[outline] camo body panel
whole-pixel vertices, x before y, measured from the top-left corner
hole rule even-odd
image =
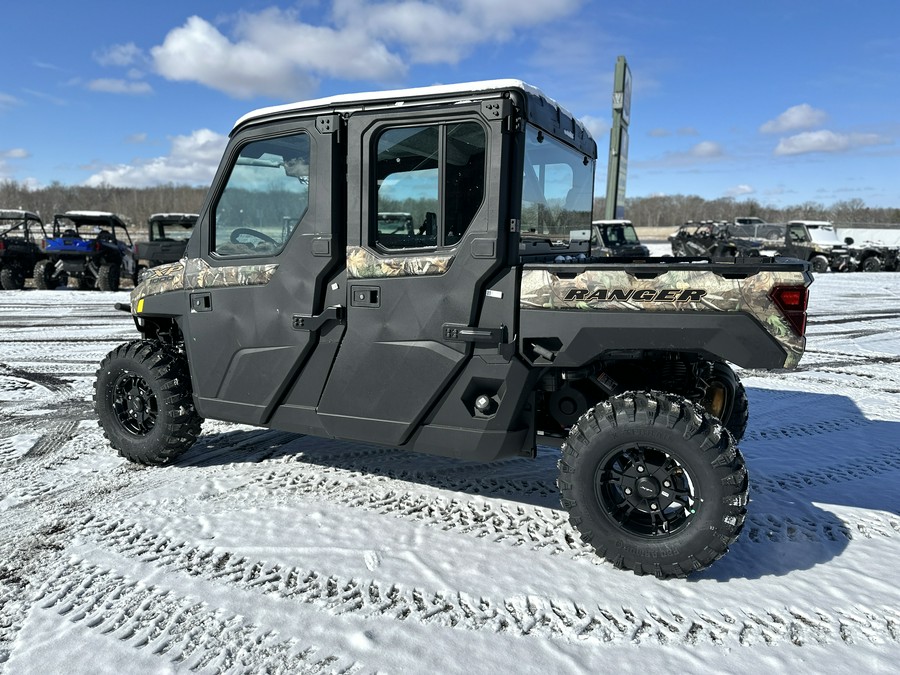
[[[407,256],[391,258],[383,258],[362,247],[347,246],[347,273],[349,278],[361,279],[391,277],[420,276],[434,276],[446,273],[450,267],[455,256],[451,255],[437,255]]]
[[[269,282],[278,266],[277,264],[265,264],[213,267],[201,259],[193,258],[180,260],[176,262],[151,268],[144,272],[142,279],[132,292],[130,298],[133,311],[140,299],[173,291],[240,286],[264,285]]]
[[[793,368],[798,364],[805,348],[805,339],[794,332],[770,296],[771,290],[777,286],[806,286],[806,276],[800,272],[760,272],[744,279],[728,279],[713,272],[702,270],[671,270],[652,279],[639,279],[623,270],[586,270],[571,279],[563,279],[549,270],[524,270],[520,287],[520,304],[523,309],[543,309],[592,311],[743,312],[753,315],[788,352],[784,368]],[[650,291],[644,298],[670,290],[680,291],[675,297],[689,296],[688,290],[697,289],[705,291],[705,295],[697,301],[610,300],[590,297],[597,289],[604,289],[608,292],[617,289]]]

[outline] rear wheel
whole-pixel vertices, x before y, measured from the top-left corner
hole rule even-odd
[[[0,271],[0,285],[5,290],[21,290],[25,284],[25,275],[23,270],[17,265],[3,267]]]
[[[33,272],[34,286],[40,290],[46,290],[53,289],[60,285],[64,285],[67,281],[68,277],[65,273],[55,274],[55,264],[50,260],[45,259],[37,262]]]
[[[706,393],[700,404],[711,415],[719,419],[732,435],[737,443],[744,437],[749,418],[749,400],[745,389],[738,376],[726,363],[718,362],[713,365],[711,381],[707,383]]]
[[[120,284],[120,269],[118,265],[113,265],[105,264],[100,266],[97,279],[97,287],[103,291],[118,291]]]
[[[106,356],[96,374],[94,398],[94,408],[105,435],[120,455],[133,462],[150,465],[167,464],[193,444],[199,435],[202,420],[194,408],[187,365],[183,357],[172,349],[160,343],[142,340],[120,345]]]
[[[569,512],[570,522],[580,531],[582,539],[617,567],[662,578],[679,577],[703,569],[724,555],[738,536],[745,520],[748,497],[748,479],[743,457],[717,421],[684,398],[666,392],[628,392],[596,405],[573,426],[562,450],[558,482],[563,507]]]

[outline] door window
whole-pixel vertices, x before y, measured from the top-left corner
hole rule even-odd
[[[376,198],[374,237],[376,245],[384,249],[419,249],[454,245],[461,239],[481,205],[484,196],[486,135],[481,125],[475,122],[456,123],[387,129],[377,138],[377,155],[375,164]]]
[[[243,146],[230,172],[227,183],[215,206],[212,252],[221,257],[268,257],[280,253],[305,214],[309,205],[310,143],[308,134],[302,132],[290,136],[254,141]]]

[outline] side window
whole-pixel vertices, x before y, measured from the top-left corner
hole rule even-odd
[[[473,121],[449,125],[444,124],[388,129],[378,136],[375,168],[376,192],[376,223],[374,229],[374,240],[378,247],[395,250],[455,245],[460,240],[480,207],[484,197],[486,136],[482,126]]]
[[[529,125],[526,130],[526,137],[522,193],[521,230],[523,236],[556,237],[568,240],[573,230],[585,230],[591,228],[593,176],[593,160],[556,139],[544,135],[542,131]]]
[[[251,142],[244,146],[231,169],[227,183],[215,206],[212,252],[223,257],[271,256],[280,253],[305,214],[309,204],[310,148],[309,135],[302,132],[294,135]]]

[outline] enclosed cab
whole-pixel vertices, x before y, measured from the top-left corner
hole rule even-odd
[[[194,213],[155,213],[150,216],[147,223],[147,239],[135,242],[134,249],[137,262],[137,273],[138,277],[143,269],[177,261],[183,256],[199,215]]]
[[[592,224],[592,254],[598,256],[634,258],[647,258],[650,254],[648,247],[641,243],[631,221],[627,220],[594,220]]]
[[[840,241],[831,222],[827,221],[794,220],[787,223],[784,244],[780,252],[784,255],[807,260],[811,263],[813,271],[821,273],[830,270],[837,272],[850,271],[851,265],[849,246],[853,243],[852,239]]]
[[[129,307],[142,338],[112,350],[97,369],[94,409],[111,444],[131,461],[147,464],[169,463],[195,443],[205,417],[333,438],[361,441],[483,462],[546,452],[558,454],[561,501],[584,540],[618,566],[669,578],[701,569],[723,555],[743,525],[748,494],[747,469],[735,444],[747,427],[748,397],[730,363],[752,368],[794,368],[803,354],[809,265],[801,261],[678,262],[669,258],[634,261],[593,256],[590,243],[596,143],[582,123],[538,89],[513,79],[417,89],[339,96],[255,111],[237,121],[182,260],[146,270]]]

